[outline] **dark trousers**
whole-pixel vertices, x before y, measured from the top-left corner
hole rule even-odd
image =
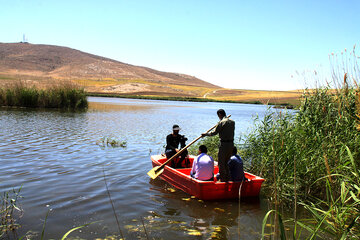
[[[187,156],[188,156],[188,152],[187,149],[185,150],[181,153],[179,157],[179,161],[175,162],[174,159],[171,161],[171,167],[176,168],[180,168],[182,167],[182,163]],[[165,152],[165,154],[167,158],[168,159],[175,155],[176,153],[176,151],[171,149],[167,149]]]
[[[224,182],[226,181],[230,181],[230,172],[228,166],[228,162],[232,155],[234,145],[233,142],[220,142],[220,145],[218,155],[219,176],[220,180]]]

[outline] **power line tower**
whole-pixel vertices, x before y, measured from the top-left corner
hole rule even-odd
[[[21,42],[26,43],[28,43],[28,39],[26,37],[24,33],[23,35],[23,41]]]

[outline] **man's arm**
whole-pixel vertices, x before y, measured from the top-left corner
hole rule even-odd
[[[222,125],[221,121],[215,128],[216,129],[214,129],[208,133],[204,133],[203,132],[202,137],[207,136],[213,136],[217,134],[221,131]]]

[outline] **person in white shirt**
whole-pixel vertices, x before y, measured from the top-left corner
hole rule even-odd
[[[199,148],[198,156],[194,159],[191,172],[190,171],[190,176],[197,179],[204,181],[210,181],[214,180],[214,161],[212,157],[208,155],[207,154],[207,148],[205,145],[201,145]]]

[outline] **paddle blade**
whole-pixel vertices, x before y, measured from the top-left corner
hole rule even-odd
[[[157,166],[155,167],[148,172],[147,174],[153,179],[157,178],[164,170],[164,168],[162,168],[158,170],[158,168],[161,166]]]

